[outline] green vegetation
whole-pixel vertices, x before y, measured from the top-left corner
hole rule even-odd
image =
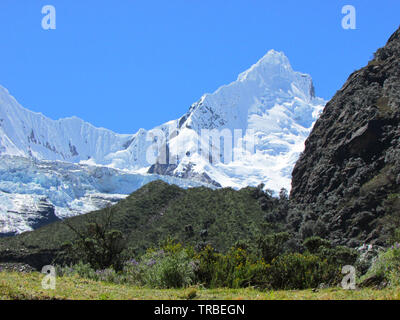
[[[130,284],[136,286],[161,289],[178,288],[186,288],[196,284],[206,288],[241,288],[252,287],[266,289],[295,289],[316,288],[322,284],[332,286],[338,285],[342,276],[340,272],[342,267],[347,264],[352,264],[356,262],[357,254],[351,249],[340,247],[334,247],[321,239],[314,238],[307,241],[307,245],[314,241],[313,253],[307,250],[303,253],[289,253],[284,251],[284,246],[266,261],[263,256],[265,245],[257,247],[248,247],[242,244],[237,244],[225,253],[217,252],[210,244],[198,250],[190,246],[185,247],[181,243],[171,240],[166,241],[160,248],[148,249],[146,253],[126,260],[121,270],[117,271],[111,268],[103,269],[97,269],[98,263],[91,264],[89,260],[82,260],[74,265],[58,267],[58,274],[65,275],[75,275],[97,281],[105,281],[120,284]],[[284,234],[278,234],[268,240],[274,239],[278,243],[286,238]],[[78,251],[76,255],[86,256]],[[85,251],[84,247],[80,249]]]
[[[381,254],[365,276],[360,279],[359,283],[372,276],[387,280],[387,286],[379,289],[359,287],[355,290],[340,290],[335,281],[330,283],[331,287],[321,286],[323,280],[328,281],[339,274],[337,268],[327,260],[343,257],[349,258],[347,248],[332,248],[330,244],[322,239],[313,238],[306,241],[313,252],[282,254],[273,259],[271,264],[266,264],[262,258],[258,260],[246,249],[240,246],[234,247],[225,254],[218,253],[208,245],[199,252],[170,240],[165,242],[163,248],[155,250],[151,249],[138,260],[132,259],[126,262],[122,271],[117,272],[112,269],[95,270],[88,264],[79,263],[69,267],[58,267],[56,290],[45,290],[41,286],[44,275],[37,272],[18,272],[0,271],[0,299],[136,299],[177,299],[181,300],[204,299],[212,300],[229,299],[241,300],[246,299],[268,300],[297,299],[319,299],[323,300],[342,299],[400,299],[400,245],[396,245]],[[322,259],[318,254],[327,249],[332,251],[327,259]]]
[[[400,223],[400,193],[399,192],[388,194],[387,198],[383,202],[383,207],[386,212],[391,213],[381,218],[381,223],[384,227],[383,232],[388,233],[388,243],[391,245],[397,242],[400,242],[400,227],[399,229]]]
[[[400,244],[396,242],[392,247],[385,251],[381,252],[374,263],[368,271],[360,280],[361,282],[367,279],[375,278],[382,283],[386,283],[391,286],[400,286]]]
[[[67,242],[61,247],[62,251],[58,257],[60,259],[64,262],[85,261],[89,263],[93,267],[97,269],[103,269],[109,267],[119,270],[122,268],[123,258],[122,252],[126,249],[126,243],[123,235],[121,231],[112,229],[113,211],[111,208],[107,208],[105,215],[86,223],[83,227],[83,229],[78,229],[67,221],[65,223],[75,234],[78,238],[73,242]]]
[[[149,247],[154,247],[171,236],[188,245],[195,247],[210,244],[219,251],[226,253],[237,240],[253,242],[261,234],[269,234],[282,228],[280,222],[285,213],[287,198],[274,198],[267,192],[262,191],[261,188],[247,188],[237,191],[230,188],[214,190],[202,187],[185,190],[175,186],[159,181],[148,184],[132,194],[111,208],[93,212],[48,225],[32,232],[27,232],[14,237],[0,239],[0,256],[3,261],[24,261],[38,268],[51,262],[63,245],[73,242],[79,237],[72,229],[81,230],[82,226],[101,222],[111,209],[113,216],[111,230],[117,230],[122,233],[130,254],[143,254]],[[274,223],[270,221],[273,217]]]
[[[183,189],[158,181],[147,185],[112,207],[52,224],[35,231],[0,240],[0,259],[9,262],[24,262],[40,268],[47,264],[56,264],[60,281],[70,288],[71,282],[88,283],[90,293],[98,283],[98,298],[127,298],[131,294],[143,296],[171,294],[170,299],[195,299],[216,291],[216,298],[233,297],[233,292],[243,292],[247,298],[272,299],[279,290],[299,290],[324,287],[336,288],[343,277],[342,266],[360,264],[356,250],[341,246],[334,246],[330,241],[315,236],[298,238],[288,226],[287,217],[289,203],[287,193],[283,189],[278,197],[273,197],[271,193],[263,190],[263,186],[236,191],[230,188],[215,190],[205,188]],[[363,276],[360,281],[375,279],[374,286],[388,285],[387,293],[400,286],[399,275],[400,262],[397,246],[380,255],[374,264],[363,262]],[[36,291],[20,290],[3,281],[0,294],[7,298],[91,298],[81,293],[63,292],[58,295],[42,296]],[[344,298],[358,295],[331,290],[326,294]],[[281,292],[278,297],[289,298],[303,298],[302,293],[292,295]],[[397,203],[398,194],[388,197],[388,202]],[[115,293],[118,288],[127,293]],[[12,278],[13,273],[2,273]],[[102,292],[106,287],[111,293]],[[371,291],[366,296],[374,296]]]

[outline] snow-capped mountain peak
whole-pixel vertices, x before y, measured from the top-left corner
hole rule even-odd
[[[303,143],[325,102],[314,95],[314,87],[310,76],[293,70],[288,58],[281,52],[270,50],[260,60],[238,76],[232,83],[220,87],[213,93],[204,95],[188,109],[188,113],[179,119],[167,122],[149,131],[142,129],[131,135],[120,135],[106,129],[96,128],[80,119],[75,117],[57,120],[52,120],[42,115],[23,108],[17,102],[4,88],[0,88],[0,154],[24,156],[44,160],[57,160],[110,166],[114,168],[137,172],[152,172],[213,182],[217,185],[238,187],[263,182],[272,189],[283,187],[290,188],[290,172],[299,152],[303,150]],[[235,139],[237,143],[254,139],[254,152],[247,156],[246,163],[235,162],[235,155],[225,157],[228,162],[233,162],[235,167],[222,167],[214,156],[214,164],[202,155],[200,138],[202,130],[228,130],[233,137],[237,131],[243,134]],[[168,153],[168,163],[164,163],[159,156],[149,157],[149,149],[161,147],[168,150],[157,150],[158,155]],[[242,147],[233,144],[231,149],[242,153]],[[271,167],[275,168],[273,174],[269,171]],[[166,136],[159,138],[160,132]],[[251,162],[256,159],[257,165]],[[159,145],[160,140],[165,141]]]
[[[290,64],[289,60],[283,52],[279,52],[274,50],[270,50],[256,63],[247,70],[238,75],[238,81],[244,81],[248,79],[256,80],[256,77],[267,78],[282,71],[286,69],[293,71]]]
[[[271,50],[248,70],[243,72],[231,83],[220,87],[213,93],[205,94],[189,108],[187,113],[178,119],[169,121],[151,130],[140,129],[136,134],[118,134],[103,128],[97,128],[76,117],[54,120],[24,108],[13,98],[5,88],[0,87],[0,157],[7,165],[0,173],[5,180],[0,182],[0,198],[8,211],[2,213],[0,208],[0,234],[1,230],[1,216],[6,217],[17,214],[19,204],[26,201],[38,204],[40,208],[54,207],[56,217],[66,217],[73,207],[74,215],[95,208],[97,204],[85,205],[81,203],[91,195],[100,193],[104,199],[107,189],[104,185],[113,180],[116,187],[110,193],[124,195],[143,183],[162,176],[166,179],[184,186],[203,184],[237,188],[264,183],[267,188],[278,191],[283,187],[290,189],[291,172],[295,162],[304,148],[304,142],[326,101],[315,96],[311,76],[293,70],[288,58],[281,52]],[[22,163],[21,157],[33,161],[29,167],[29,180],[20,173],[21,165],[13,168],[13,162],[8,156],[16,157],[15,164]],[[24,227],[13,227],[6,230],[30,229],[25,220],[21,220]],[[75,179],[72,171],[78,172],[80,178]],[[135,186],[131,188],[126,187],[132,180]],[[103,166],[108,170],[92,169]],[[57,177],[63,171],[62,178]],[[86,186],[79,186],[83,181]]]
[[[306,74],[294,71],[289,61],[289,60],[283,52],[278,52],[274,50],[270,50],[266,55],[262,57],[259,61],[244,72],[239,75],[237,81],[243,82],[248,81],[253,81],[257,82],[262,86],[268,87],[271,90],[284,91],[288,91],[292,89],[292,85],[296,86],[297,90],[292,92],[295,94],[299,94],[303,97],[310,100],[310,99],[314,98],[313,86],[311,77]]]
[[[294,163],[303,148],[303,144],[314,122],[325,104],[325,100],[315,97],[311,76],[293,70],[287,57],[281,52],[271,50],[255,64],[239,75],[236,81],[221,87],[211,94],[206,94],[196,103],[191,106],[188,113],[178,121],[178,131],[170,141],[170,145],[186,146],[171,156],[180,160],[177,165],[152,166],[151,172],[188,177],[196,173],[206,177],[206,181],[214,181],[223,186],[241,187],[263,182],[271,189],[278,190],[282,187],[290,188],[290,174]],[[201,155],[198,145],[204,145],[200,138],[202,130],[217,130],[231,133],[232,138],[237,130],[243,133],[237,140],[238,144],[231,147],[235,153],[243,153],[241,142],[253,140],[255,149],[240,160],[234,162],[235,155],[231,155],[227,161],[223,162],[216,161],[211,165],[207,158]],[[187,141],[197,141],[191,144]]]

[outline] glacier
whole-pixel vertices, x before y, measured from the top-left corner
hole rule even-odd
[[[203,95],[181,118],[169,121],[150,130],[140,129],[136,134],[119,134],[104,128],[98,128],[76,117],[55,120],[22,107],[6,89],[0,86],[0,234],[11,234],[31,230],[37,225],[94,210],[116,202],[152,180],[160,179],[186,188],[198,186],[240,188],[264,183],[266,187],[276,192],[283,188],[290,189],[291,173],[295,162],[304,148],[304,142],[326,103],[324,99],[316,97],[311,76],[293,70],[287,57],[281,52],[271,50],[230,84],[222,86],[213,93]],[[203,140],[202,134],[206,130],[221,134],[216,141]],[[218,144],[220,137],[224,143],[230,139],[232,154],[227,154],[224,146]],[[213,158],[202,152],[208,147],[213,153]],[[236,132],[242,133],[238,138]]]
[[[115,203],[151,181],[160,180],[186,188],[202,186],[212,187],[199,182],[167,176],[162,176],[151,174],[136,174],[101,166],[94,166],[83,164],[77,164],[58,161],[39,160],[18,156],[0,156],[0,234],[9,235],[29,231],[51,222],[99,209]]]

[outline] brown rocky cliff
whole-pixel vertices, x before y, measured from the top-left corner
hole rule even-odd
[[[313,234],[329,238],[337,243],[355,246],[365,242],[383,244],[389,235],[388,221],[396,221],[396,215],[400,216],[400,31],[400,27],[390,38],[385,47],[378,50],[367,66],[353,73],[344,85],[326,106],[305,144],[305,149],[293,171],[291,197],[292,209],[289,219],[303,238]]]

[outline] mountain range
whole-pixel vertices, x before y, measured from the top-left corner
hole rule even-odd
[[[290,189],[292,168],[304,148],[304,142],[325,104],[324,100],[315,96],[314,87],[310,76],[293,70],[288,59],[283,53],[271,50],[255,64],[239,75],[236,81],[221,87],[212,94],[204,94],[181,118],[167,122],[150,130],[140,129],[136,134],[118,134],[103,128],[98,128],[76,117],[54,120],[24,108],[4,88],[0,88],[0,234],[7,235],[28,231],[57,220],[91,211],[116,202],[150,181],[160,179],[186,188],[202,185],[213,188],[230,187],[237,189],[262,183],[268,188],[276,192],[283,188]]]
[[[211,188],[201,187],[185,189],[160,181],[150,182],[114,206],[52,223],[36,230],[0,240],[0,262],[25,262],[37,268],[50,263],[61,252],[64,241],[73,240],[78,236],[72,230],[112,214],[114,218],[113,226],[125,236],[134,250],[143,251],[170,237],[196,246],[210,244],[222,251],[227,250],[234,244],[245,246],[249,243],[257,244],[257,235],[275,236],[277,232],[285,231],[290,238],[279,246],[283,251],[302,252],[302,244],[307,239],[313,243],[325,242],[334,247],[346,246],[357,249],[364,256],[369,252],[374,256],[381,248],[397,242],[398,246],[400,218],[400,27],[389,39],[385,46],[377,50],[368,65],[352,73],[343,86],[326,105],[305,142],[305,147],[294,167],[290,197],[283,190],[278,197],[272,196],[262,185],[235,190],[231,188]],[[182,123],[195,116],[194,111],[202,108],[196,104]],[[71,173],[78,164],[64,164],[66,172]],[[17,170],[19,176],[16,181],[23,179],[25,170]],[[246,72],[238,80],[247,79]],[[156,164],[152,168],[167,167]],[[266,56],[277,55],[274,51]]]

